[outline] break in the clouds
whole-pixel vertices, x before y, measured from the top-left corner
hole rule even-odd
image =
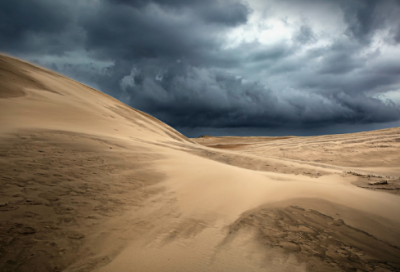
[[[400,125],[400,0],[371,1],[367,0],[250,0],[246,1],[234,0],[85,0],[0,0],[0,50],[44,65],[97,88],[134,107],[148,112],[190,136],[202,134],[274,135],[281,134],[314,134],[353,131]]]

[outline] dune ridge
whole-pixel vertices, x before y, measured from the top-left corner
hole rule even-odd
[[[0,217],[0,271],[303,271],[400,271],[400,167],[400,128],[350,134],[309,137],[205,137],[190,139],[153,117],[130,107],[96,90],[48,70],[5,55],[0,55]],[[385,179],[388,184],[374,184]]]

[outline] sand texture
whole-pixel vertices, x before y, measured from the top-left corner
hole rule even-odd
[[[0,56],[0,271],[95,271],[99,272],[162,271],[288,271],[400,271],[400,128],[351,134],[310,137],[201,137],[190,140],[162,122],[89,87],[50,71],[4,55]]]

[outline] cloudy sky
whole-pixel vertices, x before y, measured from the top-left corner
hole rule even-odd
[[[154,115],[188,136],[208,135],[312,135],[328,133],[340,133],[400,126],[400,0],[202,0],[0,0],[0,51],[35,62],[64,74],[113,96],[129,105]]]

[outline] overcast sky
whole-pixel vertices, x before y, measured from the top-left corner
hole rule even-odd
[[[151,114],[188,136],[198,136],[203,134],[222,135],[310,135],[359,131],[400,125],[400,0],[251,0],[245,1],[199,0],[0,0],[0,51],[32,61],[69,76],[113,96],[127,104]]]

